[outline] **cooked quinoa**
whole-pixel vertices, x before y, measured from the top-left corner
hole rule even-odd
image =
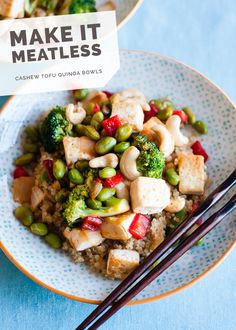
[[[85,263],[94,271],[110,278],[123,278],[152,252],[165,238],[168,233],[174,230],[198,205],[204,197],[204,188],[207,178],[203,155],[194,155],[194,138],[188,138],[182,134],[183,145],[176,146],[174,132],[168,133],[167,128],[169,118],[173,117],[179,125],[185,126],[188,118],[184,111],[175,113],[173,104],[167,99],[153,100],[148,103],[142,93],[133,89],[129,89],[113,95],[109,93],[77,91],[74,95],[80,103],[62,108],[58,107],[47,112],[31,130],[35,130],[38,136],[37,148],[31,161],[24,162],[25,155],[16,159],[17,168],[14,173],[13,195],[15,200],[32,213],[33,223],[46,224],[45,239],[52,247],[61,248],[70,255],[74,263]],[[48,136],[50,130],[45,123],[53,111],[63,117],[62,123],[64,131],[60,143]],[[126,259],[112,260],[111,252],[122,250],[129,256],[129,251],[135,251],[137,259],[132,265]],[[189,168],[197,175],[191,178],[189,188],[184,182],[190,171],[185,173],[179,161],[183,156],[189,160]],[[111,153],[109,160],[113,162],[110,167],[106,164],[93,168],[89,167],[90,161]],[[122,163],[122,158],[135,149],[137,153],[135,173],[131,173],[132,165],[126,166],[129,159]],[[100,147],[100,141],[104,138],[123,147],[127,142],[126,149],[122,152],[113,146],[108,150],[103,150],[104,146]],[[24,189],[18,189],[19,183],[24,187],[24,180],[31,173],[31,196],[26,195]],[[170,116],[161,121],[157,118],[159,113],[163,114],[167,107],[172,109]],[[32,144],[32,136],[28,130],[23,138],[23,145]],[[158,128],[168,134],[169,142],[162,144],[164,138],[162,134],[158,135]],[[91,135],[88,127],[95,127],[98,135]],[[95,200],[101,207],[91,209],[91,195],[93,204]],[[100,123],[93,121],[99,111],[102,119]],[[50,233],[57,237],[56,244],[51,244]],[[145,190],[145,183],[149,189],[148,196],[140,197]],[[76,113],[82,114],[81,121],[76,123]],[[106,189],[112,194],[109,198],[105,198],[104,192]],[[16,209],[15,216],[22,221],[22,216]],[[85,168],[81,169],[83,160],[87,160]],[[56,172],[56,164],[61,166],[60,172]],[[185,190],[181,192],[179,187],[181,183]],[[80,216],[76,217],[76,211],[78,207]],[[122,195],[117,186],[123,187]],[[196,161],[196,165],[191,169],[191,164]],[[32,223],[23,223],[31,228]],[[156,111],[151,117],[149,111]],[[172,150],[167,144],[173,143]],[[81,195],[83,200],[77,203]],[[127,272],[122,271],[127,267]]]

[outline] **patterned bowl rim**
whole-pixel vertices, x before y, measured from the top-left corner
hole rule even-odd
[[[223,262],[223,261],[236,246],[236,239],[229,247],[225,252],[211,267],[195,278],[187,283],[177,288],[166,293],[143,299],[139,299],[134,301],[129,302],[128,305],[132,306],[155,301],[171,296],[182,291],[183,290],[188,288],[202,279],[212,271]],[[53,292],[70,299],[85,303],[99,305],[102,301],[100,300],[93,300],[84,298],[69,294],[65,292],[48,285],[36,277],[28,271],[13,257],[1,241],[0,243],[0,247],[4,253],[13,264],[23,273],[28,277],[38,284],[47,289]],[[137,50],[133,50],[121,49],[121,51],[146,55],[156,56],[165,60],[169,60],[194,72],[200,76],[216,89],[231,103],[232,106],[236,111],[236,107],[234,103],[226,93],[214,83],[206,77],[206,76],[190,66],[183,63],[175,59],[155,52],[149,52]],[[0,112],[6,109],[8,105],[15,96],[10,96],[7,101],[0,110]]]
[[[123,19],[118,25],[118,29],[122,28],[131,18],[139,8],[143,2],[145,0],[138,0],[131,10],[128,15],[124,18]]]

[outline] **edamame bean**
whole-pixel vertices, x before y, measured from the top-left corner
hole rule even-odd
[[[109,152],[113,149],[116,144],[116,139],[112,137],[103,137],[97,142],[95,146],[95,150],[97,153],[97,154],[101,155],[105,154]]]
[[[39,138],[39,134],[38,129],[34,126],[30,125],[28,126],[27,126],[25,130],[26,134],[27,137],[33,142],[38,142]]]
[[[74,97],[79,101],[80,101],[86,98],[89,94],[89,90],[87,89],[80,89],[75,91],[74,92]]]
[[[61,244],[62,245],[60,237],[54,233],[50,233],[45,236],[45,240],[52,248],[57,249],[61,248]]]
[[[173,113],[173,108],[169,106],[167,106],[167,107],[159,112],[158,111],[157,117],[162,121],[166,121]]]
[[[101,209],[102,207],[102,202],[98,200],[94,199],[88,199],[86,202],[87,206],[92,209],[97,210]]]
[[[130,137],[132,133],[132,129],[130,125],[129,124],[125,124],[123,125],[118,127],[118,129],[116,131],[115,138],[116,138],[118,142],[122,142],[126,141]]]
[[[37,153],[39,148],[38,149],[38,145],[33,143],[25,143],[27,142],[23,143],[23,146],[24,152],[29,153]]]
[[[114,147],[114,152],[118,153],[122,153],[127,149],[130,147],[130,143],[128,142],[121,142]]]
[[[179,182],[179,177],[177,173],[174,168],[170,168],[166,170],[166,178],[169,184],[174,185],[172,186],[176,186]]]
[[[187,114],[188,118],[188,123],[192,125],[196,122],[196,118],[194,112],[192,111],[193,110],[187,107],[182,108],[182,110]]]
[[[116,189],[115,188],[109,189],[111,188],[103,188],[97,197],[98,200],[102,202],[107,200],[113,196],[115,195],[116,191]]]
[[[99,170],[99,177],[103,179],[110,178],[116,175],[116,171],[115,169],[110,167],[105,167],[107,168],[103,168],[102,170]]]
[[[76,132],[80,138],[80,136],[84,136],[86,131],[86,126],[81,124],[77,124],[75,127]]]
[[[164,110],[166,107],[169,107],[173,109],[174,107],[174,106],[169,97],[165,97],[167,98],[161,100],[162,102],[162,106]]]
[[[91,115],[87,116],[86,116],[82,123],[82,124],[86,125],[90,125],[92,117]]]
[[[199,120],[200,121],[197,121],[193,124],[195,125],[193,125],[197,132],[199,132],[201,134],[207,134],[208,130],[207,126],[203,121]]]
[[[104,116],[102,112],[100,111],[96,113],[95,113],[92,118],[91,121],[91,125],[97,130],[99,130],[100,129],[102,125],[102,121],[104,120]]]
[[[28,227],[29,226],[33,223],[34,217],[33,219],[33,214],[30,208],[23,206],[19,206],[14,210],[14,214],[16,218],[22,222],[22,224]]]
[[[64,162],[61,160],[60,159],[56,160],[53,164],[53,174],[56,179],[59,180],[63,178],[66,172],[66,166]]]
[[[85,108],[87,115],[92,115],[93,114],[93,110],[95,105],[94,103],[90,102]]]
[[[82,174],[81,175],[80,171],[74,168],[70,170],[68,175],[70,182],[74,183],[75,184],[83,184],[84,182],[84,178]]]
[[[109,207],[118,205],[120,203],[120,199],[113,196],[111,197],[107,200],[105,202],[106,206],[110,206]]]
[[[183,222],[186,218],[187,216],[187,212],[185,208],[175,214],[176,218],[180,219],[179,220],[179,222]]]
[[[89,167],[89,161],[87,160],[80,160],[75,163],[75,168],[82,172],[87,168]]]
[[[27,153],[15,159],[14,164],[17,166],[22,166],[30,164],[33,160],[35,155],[32,153]]]
[[[165,98],[167,99],[155,99],[151,101],[161,110],[161,111],[165,109],[167,107],[171,107],[173,110],[174,106],[173,108],[173,103],[171,102],[169,98]]]
[[[89,125],[90,126],[86,126],[85,135],[91,139],[95,141],[98,141],[100,139],[100,135],[93,126]]]
[[[31,223],[30,229],[32,233],[39,236],[43,236],[47,235],[48,231],[48,229],[46,225],[47,224],[41,223],[33,223],[32,225]]]

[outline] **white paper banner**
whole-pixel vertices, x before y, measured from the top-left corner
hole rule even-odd
[[[103,87],[109,81],[119,68],[119,57],[115,11],[70,15],[44,17],[24,19],[6,20],[0,21],[0,95],[10,95],[65,90],[70,90],[82,88],[96,88]]]

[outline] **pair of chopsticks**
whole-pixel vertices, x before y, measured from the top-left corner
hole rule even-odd
[[[196,242],[202,238],[217,225],[231,212],[236,208],[236,194],[219,210],[211,216],[190,235],[186,238],[174,249],[156,266],[141,278],[145,271],[148,271],[150,267],[166,253],[196,222],[200,218],[226,194],[236,183],[236,169],[219,187],[218,187],[213,191],[191,215],[189,215],[185,221],[177,227],[177,229],[173,232],[150,254],[140,266],[135,269],[126,279],[122,281],[100,305],[78,326],[76,330],[82,330],[86,329],[91,330],[95,330],[100,326],[122,307],[140,292],[170,266],[193,246]]]

